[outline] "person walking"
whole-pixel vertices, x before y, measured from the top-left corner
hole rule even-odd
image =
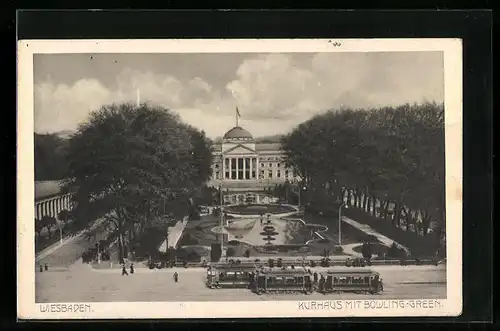
[[[122,276],[125,275],[129,276],[128,275],[128,273],[126,269],[126,265],[124,263],[122,266]]]
[[[41,264],[39,266],[39,271],[42,272],[43,272],[43,268]]]
[[[177,282],[178,284],[178,273],[176,272],[174,272],[173,278],[176,284]]]
[[[130,268],[130,274],[134,274],[134,267],[133,263],[131,263]]]
[[[317,272],[314,272],[313,276],[314,282],[315,283],[319,282],[318,281],[318,276]]]

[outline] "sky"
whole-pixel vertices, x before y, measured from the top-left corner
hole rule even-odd
[[[136,102],[138,93],[141,101],[163,106],[179,114],[182,120],[206,132],[209,137],[214,138],[221,136],[235,125],[235,108],[239,109],[241,116],[238,124],[257,136],[263,136],[286,133],[302,122],[317,114],[328,110],[346,108],[369,108],[429,101],[444,102],[444,81],[443,54],[439,52],[407,52],[359,53],[255,53],[187,54],[36,54],[34,58],[34,91],[35,133],[50,133],[77,129],[78,124],[85,122],[89,114],[104,105],[123,102]]]

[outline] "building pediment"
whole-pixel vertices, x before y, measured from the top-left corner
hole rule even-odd
[[[224,152],[224,155],[233,155],[250,154],[248,153],[256,154],[256,151],[253,149],[247,146],[240,144],[230,148]]]

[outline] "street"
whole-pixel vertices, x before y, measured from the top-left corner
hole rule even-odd
[[[57,302],[108,302],[191,301],[243,301],[272,300],[323,299],[327,298],[346,299],[372,298],[372,296],[357,294],[332,294],[327,296],[316,293],[309,295],[263,295],[259,296],[245,289],[223,289],[215,290],[207,288],[204,283],[206,270],[201,268],[152,270],[141,268],[136,270],[135,274],[127,276],[121,276],[121,269],[95,270],[88,265],[78,263],[67,269],[57,269],[48,272],[36,273],[36,303]],[[371,268],[381,273],[384,283],[384,293],[374,296],[378,299],[407,299],[411,298],[428,299],[446,298],[446,269],[442,266],[414,266],[408,267],[388,266]],[[179,283],[174,283],[173,274],[176,270],[179,275]]]

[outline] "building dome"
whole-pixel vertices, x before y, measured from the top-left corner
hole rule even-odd
[[[223,139],[229,139],[227,140],[234,139],[242,139],[246,140],[253,139],[252,135],[246,130],[238,126],[237,126],[235,127],[234,127],[224,134]]]

